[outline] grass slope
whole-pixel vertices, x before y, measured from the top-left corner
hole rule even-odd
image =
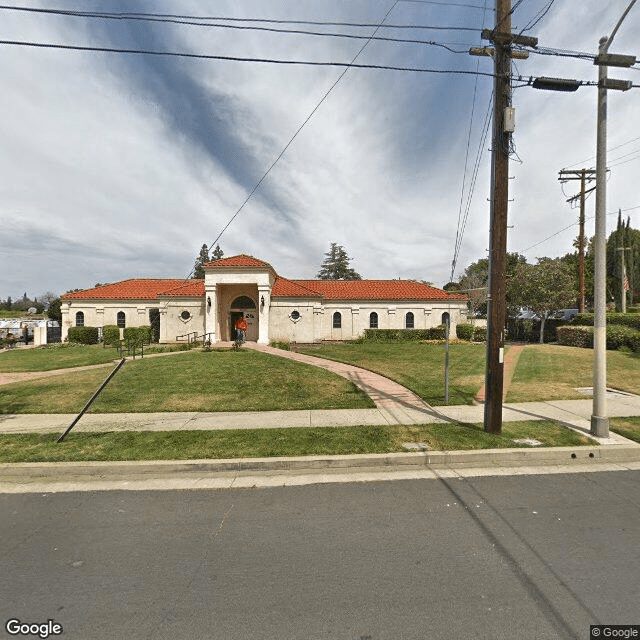
[[[43,348],[3,350],[0,354],[0,372],[22,372],[45,371],[97,364],[108,363],[118,359],[118,352],[113,348],[105,348],[101,345],[90,345],[64,344],[53,344]]]
[[[388,377],[412,390],[429,404],[435,406],[444,404],[444,370],[445,352],[443,344],[433,344],[414,342],[364,342],[362,343],[334,344],[300,349],[300,352],[356,365]],[[475,394],[482,385],[484,378],[485,344],[451,344],[450,349],[450,392],[451,404],[471,404]]]
[[[0,435],[0,462],[33,462],[210,459],[317,455],[333,455],[400,452],[406,450],[401,446],[405,442],[424,442],[433,450],[460,450],[527,447],[513,443],[514,438],[536,438],[546,446],[569,446],[593,444],[589,439],[555,423],[543,421],[505,423],[502,436],[488,435],[479,424],[446,423],[417,426],[374,426],[207,431],[72,433],[60,445],[55,441],[57,436],[49,434]]]
[[[515,373],[507,394],[507,402],[518,402],[569,399],[583,399],[586,397],[576,392],[575,388],[592,386],[593,364],[593,353],[591,349],[553,345],[527,345],[521,354]],[[640,358],[638,354],[624,353],[617,351],[607,351],[607,386],[632,393],[640,393]]]
[[[127,362],[92,406],[91,411],[95,413],[197,411],[203,412],[362,408],[374,407],[374,403],[350,381],[315,367],[248,350],[230,351],[191,352]],[[75,372],[3,386],[0,396],[0,413],[75,413],[81,409],[108,374],[105,370]]]

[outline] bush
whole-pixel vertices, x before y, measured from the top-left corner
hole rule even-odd
[[[618,325],[613,324],[611,325],[607,325],[606,338],[606,343],[607,349],[613,349],[628,348],[634,351],[640,351],[640,332],[630,327],[618,324]]]
[[[606,328],[606,348],[614,350],[619,349],[628,349],[635,352],[640,353],[640,332],[632,328],[622,325],[608,324]],[[562,345],[592,348],[594,343],[594,330],[592,326],[565,326],[558,329],[558,340]]]
[[[640,330],[640,314],[636,313],[606,313],[606,321],[607,325],[621,325],[630,327],[636,330]],[[593,326],[594,322],[594,314],[578,314],[570,323],[587,326]]]
[[[462,340],[471,341],[474,337],[475,327],[471,324],[456,324],[456,337]]]
[[[475,327],[474,330],[473,340],[477,342],[482,342],[486,341],[487,335],[487,331],[486,327]]]
[[[363,341],[407,341],[430,340],[445,340],[445,324],[427,329],[365,329],[363,337]]]
[[[123,338],[125,343],[133,345],[150,344],[152,333],[152,327],[147,325],[146,326],[134,327],[126,327],[123,331]]]
[[[560,345],[588,348],[593,348],[593,327],[589,326],[579,326],[565,325],[557,329],[557,338]]]
[[[98,327],[80,326],[76,326],[74,327],[70,327],[68,331],[68,341],[86,345],[97,344],[98,342]]]
[[[102,333],[103,343],[108,346],[117,345],[120,339],[120,329],[115,325],[104,325]]]
[[[532,319],[523,319],[509,318],[507,321],[507,335],[509,339],[513,341],[530,342],[539,342],[540,336],[541,321]],[[549,318],[545,321],[544,338],[544,342],[554,342],[558,340],[557,332],[558,328],[567,324],[563,319]]]
[[[291,350],[290,343],[286,340],[271,340],[269,344],[272,347],[288,351]]]

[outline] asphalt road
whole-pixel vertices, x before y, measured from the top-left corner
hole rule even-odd
[[[491,477],[215,491],[100,492],[0,495],[0,603],[3,637],[39,637],[10,635],[5,628],[6,620],[62,625],[63,639],[276,639],[530,639],[588,639],[590,624],[640,624],[640,471],[559,475]]]

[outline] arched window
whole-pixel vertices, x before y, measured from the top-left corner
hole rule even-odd
[[[231,307],[233,309],[255,309],[256,307],[255,303],[250,297],[246,296],[239,296],[232,302]]]
[[[341,328],[341,313],[339,312],[334,312],[333,317],[333,328],[336,329]]]
[[[409,329],[413,329],[414,327],[414,314],[411,312],[407,312],[405,318],[405,328]]]
[[[82,311],[78,311],[75,316],[75,322],[76,326],[84,326],[84,314]]]
[[[445,327],[445,335],[448,337],[450,326],[450,315],[447,311],[442,314],[442,320],[441,325],[442,323]]]
[[[378,315],[375,311],[370,313],[369,322],[369,328],[378,328]]]
[[[117,326],[120,328],[125,328],[126,324],[125,316],[125,312],[120,310],[117,314]]]

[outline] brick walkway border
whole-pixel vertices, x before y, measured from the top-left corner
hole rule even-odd
[[[506,352],[504,359],[503,390],[503,402],[504,402],[520,356],[526,345],[511,345]],[[484,403],[485,399],[485,385],[483,385],[474,398],[474,401],[478,403]]]

